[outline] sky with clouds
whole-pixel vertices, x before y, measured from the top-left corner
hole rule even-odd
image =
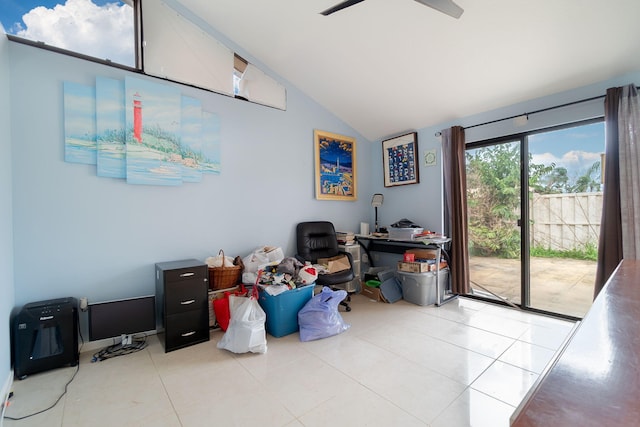
[[[129,66],[135,66],[134,45],[134,24],[132,8],[121,1],[111,0],[61,0],[57,1],[3,0],[3,5],[0,9],[0,21],[6,32],[31,40],[44,42],[51,45]]]
[[[555,162],[556,167],[563,167],[567,169],[569,177],[576,177],[582,175],[596,162],[600,162],[602,153],[604,153],[604,144],[605,138],[603,121],[586,125],[537,134],[529,137],[529,149],[534,163],[548,165]]]

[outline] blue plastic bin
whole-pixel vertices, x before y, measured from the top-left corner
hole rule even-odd
[[[273,296],[261,289],[259,293],[259,298],[258,302],[266,314],[266,331],[271,335],[275,337],[282,337],[293,333],[299,330],[298,317],[298,313],[303,306],[313,297],[314,284],[308,285],[287,291],[275,296]]]

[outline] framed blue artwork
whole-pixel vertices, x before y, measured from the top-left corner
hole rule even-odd
[[[419,183],[418,152],[418,147],[417,132],[412,132],[382,141],[384,177],[384,187],[390,187]]]
[[[316,200],[334,200],[353,201],[357,199],[356,164],[356,142],[355,138],[340,135],[333,133],[318,130],[314,130],[315,170]]]

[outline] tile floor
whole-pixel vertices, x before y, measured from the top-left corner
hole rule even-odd
[[[82,352],[78,373],[59,403],[51,410],[20,421],[4,420],[4,426],[264,426],[450,426],[508,426],[510,416],[575,325],[571,322],[522,312],[461,297],[440,307],[422,307],[402,301],[392,304],[378,303],[356,294],[352,301],[353,311],[340,313],[351,327],[341,335],[306,343],[300,342],[298,333],[277,339],[268,335],[267,354],[233,354],[215,347],[223,332],[211,331],[211,341],[165,354],[156,336],[150,337],[148,348],[140,352],[91,364],[93,350]],[[30,376],[26,380],[14,382],[14,394],[6,416],[18,417],[49,406],[63,391],[76,368],[62,368]]]

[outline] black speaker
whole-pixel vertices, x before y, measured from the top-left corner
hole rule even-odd
[[[24,305],[12,320],[12,352],[15,377],[22,379],[30,374],[65,366],[76,366],[79,362],[78,335],[78,320],[77,301],[74,297],[35,302]]]

